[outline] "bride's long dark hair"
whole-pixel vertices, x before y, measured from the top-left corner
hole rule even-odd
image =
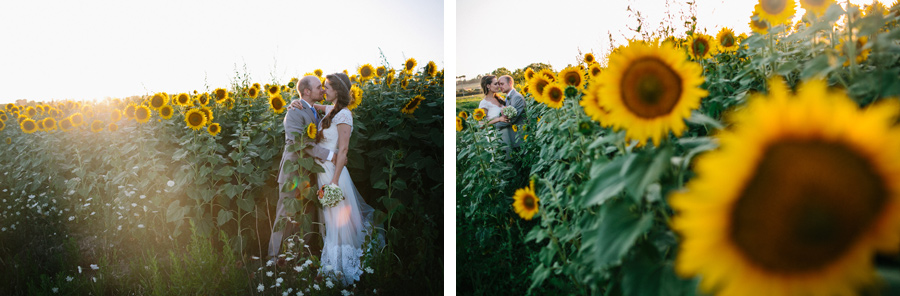
[[[347,75],[341,72],[337,73],[326,75],[326,82],[335,90],[337,99],[334,102],[334,107],[329,114],[328,113],[322,121],[321,127],[316,136],[316,143],[321,142],[324,138],[323,131],[331,126],[334,116],[344,108],[348,106],[351,100],[350,91],[351,81]]]

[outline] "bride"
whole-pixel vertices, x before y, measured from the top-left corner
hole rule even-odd
[[[315,139],[318,144],[335,152],[333,161],[315,161],[324,168],[324,172],[317,174],[319,188],[327,184],[338,184],[345,198],[335,206],[323,208],[320,214],[325,224],[324,245],[321,257],[321,272],[333,276],[347,286],[358,280],[364,271],[360,261],[366,239],[373,227],[371,226],[374,209],[365,203],[356,188],[346,168],[349,141],[353,127],[353,119],[351,111],[346,108],[351,102],[350,90],[351,82],[345,73],[334,73],[326,76],[324,87],[327,101],[334,105],[314,105],[314,108],[326,114],[319,123],[319,131]],[[302,104],[292,104],[293,107],[303,109]],[[375,241],[379,243],[382,239],[379,234]]]

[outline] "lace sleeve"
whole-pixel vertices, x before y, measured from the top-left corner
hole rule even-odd
[[[350,125],[352,129],[353,124],[353,120],[351,111],[346,109],[343,109],[336,114],[332,121],[333,124],[341,124],[341,123]]]

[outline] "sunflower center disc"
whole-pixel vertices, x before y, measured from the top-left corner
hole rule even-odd
[[[763,9],[768,13],[773,15],[781,13],[786,8],[787,4],[786,0],[764,0],[759,2],[761,3]]]
[[[576,86],[579,84],[580,80],[580,76],[576,73],[573,72],[566,75],[566,80],[567,84],[572,86]]]
[[[758,267],[773,272],[787,274],[819,270],[840,259],[874,221],[887,198],[886,185],[868,161],[844,145],[835,143],[789,141],[772,144],[764,154],[756,169],[733,208],[731,238],[746,257]]]
[[[550,89],[549,94],[548,92],[549,99],[553,101],[553,102],[557,102],[561,101],[563,96],[563,92],[558,88],[553,87],[555,88]]]
[[[193,126],[199,126],[202,120],[202,118],[199,113],[195,113],[190,116],[190,121]]]
[[[640,117],[650,119],[669,114],[674,108],[678,102],[682,92],[682,85],[681,78],[667,65],[655,58],[646,58],[636,61],[625,71],[621,84],[621,93],[625,106],[634,114]]]
[[[709,48],[708,44],[706,40],[696,40],[692,45],[692,49],[695,56],[700,57],[704,56],[708,50]]]
[[[734,37],[732,36],[724,36],[723,38],[722,45],[727,46],[725,47],[730,47],[734,45]]]
[[[534,198],[530,195],[526,195],[523,199],[523,203],[526,209],[529,210],[533,210],[535,207],[535,203]]]

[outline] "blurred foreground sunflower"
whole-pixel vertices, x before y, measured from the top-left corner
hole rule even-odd
[[[598,79],[601,88],[595,94],[602,98],[601,105],[609,110],[608,123],[617,129],[626,129],[628,138],[638,140],[642,146],[648,137],[657,145],[671,130],[677,137],[685,128],[684,119],[691,115],[691,110],[699,107],[701,98],[709,93],[699,87],[704,81],[700,65],[694,62],[687,61],[684,53],[672,47],[664,45],[657,47],[633,41],[619,53],[611,56],[608,69],[602,73]]]
[[[785,24],[789,24],[796,13],[795,5],[796,5],[794,0],[760,0],[758,4],[754,7],[756,12],[759,14],[761,20],[764,20],[773,25]]]
[[[682,276],[701,275],[700,289],[728,295],[854,295],[861,288],[875,283],[874,256],[877,251],[897,252],[900,245],[900,128],[894,125],[899,103],[877,105],[863,111],[843,93],[829,92],[824,81],[812,81],[801,85],[796,95],[791,95],[785,84],[775,81],[768,96],[755,95],[747,106],[733,116],[733,129],[718,134],[720,148],[702,156],[696,163],[697,176],[687,184],[686,190],[671,195],[670,204],[677,213],[672,222],[672,228],[681,234],[682,240],[676,260],[676,272]]]
[[[805,10],[811,12],[817,16],[823,16],[826,11],[828,7],[836,2],[833,0],[799,0],[801,7]]]
[[[754,13],[751,17],[751,21],[749,23],[750,27],[752,31],[763,35],[768,33],[769,23],[761,18],[758,13],[754,11]]]

